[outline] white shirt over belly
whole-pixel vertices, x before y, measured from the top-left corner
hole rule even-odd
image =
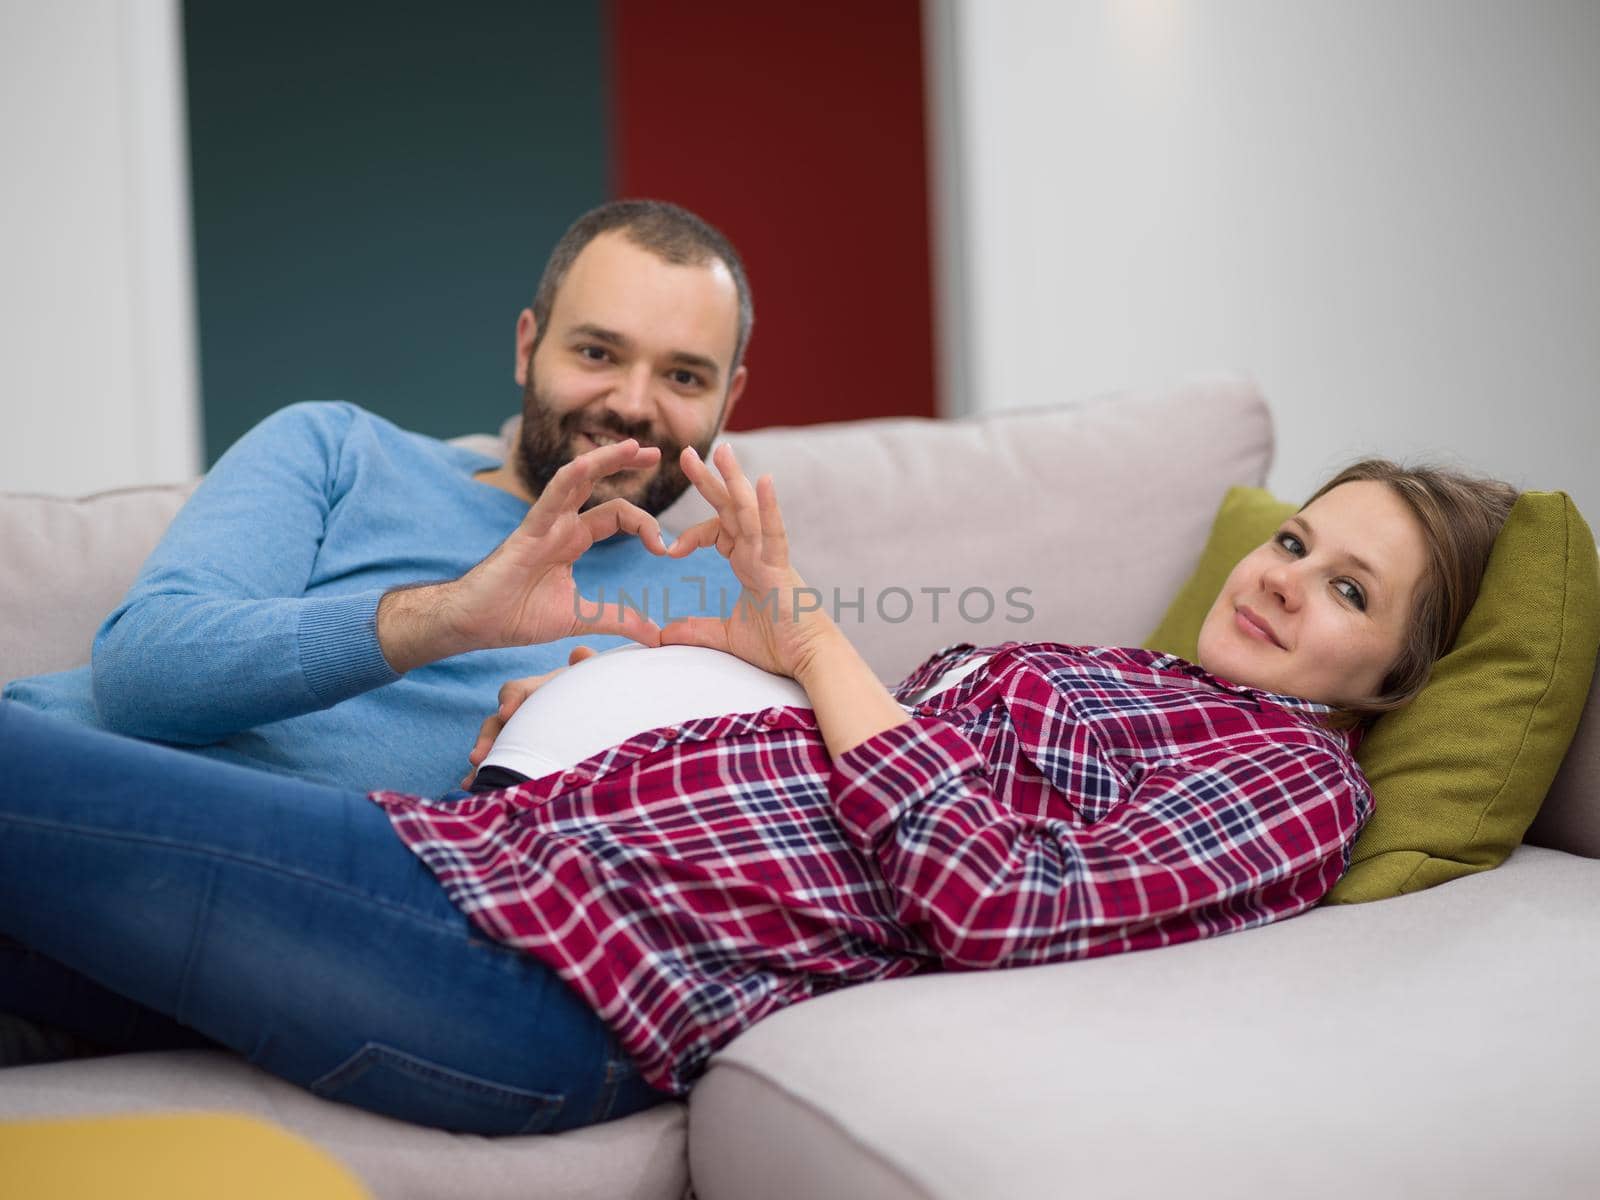
[[[766,672],[728,653],[700,647],[628,645],[597,655],[555,675],[524,702],[505,725],[484,762],[534,778],[559,771],[642,732],[698,718],[781,707],[811,708],[806,692],[794,680]]]
[[[521,705],[503,728],[482,765],[501,767],[532,779],[560,771],[637,734],[699,718],[760,711],[772,707],[812,708],[807,694],[795,680],[769,673],[727,653],[701,647],[628,645],[599,654],[556,674]],[[921,701],[981,667],[988,659],[979,657],[951,670],[914,698]]]

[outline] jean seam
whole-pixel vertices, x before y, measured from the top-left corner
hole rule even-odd
[[[342,1091],[356,1084],[376,1068],[384,1068],[415,1079],[426,1085],[444,1087],[466,1096],[474,1096],[510,1115],[526,1114],[526,1118],[517,1129],[519,1133],[548,1129],[566,1107],[568,1098],[565,1093],[498,1083],[475,1075],[436,1064],[383,1042],[367,1041],[352,1054],[306,1085],[309,1091],[325,1099],[340,1100]]]
[[[590,1123],[600,1123],[608,1118],[614,1105],[620,1084],[620,1076],[612,1070],[612,1063],[608,1061],[602,1080],[598,1089],[590,1117]]]
[[[323,890],[359,899],[421,926],[441,932],[460,933],[456,925],[431,919],[352,887],[326,879],[318,875],[262,860],[234,851],[203,847],[178,840],[147,835],[84,828],[62,822],[46,821],[15,814],[0,814],[0,826],[10,825],[69,833],[73,836],[139,845],[156,846],[194,856],[206,857],[216,862],[230,862],[282,877],[302,881]]]
[[[542,1108],[559,1107],[565,1102],[560,1094],[543,1090],[502,1084],[434,1063],[383,1042],[367,1041],[349,1058],[313,1081],[311,1089],[325,1089],[344,1085],[346,1075],[359,1079],[373,1062],[386,1061],[407,1073],[491,1098],[505,1096],[514,1100],[517,1107],[536,1105]]]
[[[180,974],[173,1018],[184,1024],[191,1024],[187,1016],[189,991],[193,973],[200,956],[200,949],[205,941],[210,922],[217,879],[217,871],[214,864],[208,863],[204,893],[197,907],[198,916],[193,925],[183,967]]]
[[[622,1085],[630,1078],[638,1076],[638,1068],[632,1057],[618,1047],[616,1053],[607,1052],[604,1061],[603,1075],[591,1118],[591,1122],[600,1122],[610,1118]]]

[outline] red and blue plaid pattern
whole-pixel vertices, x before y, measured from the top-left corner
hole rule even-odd
[[[375,792],[403,841],[429,865],[456,904],[487,934],[547,962],[606,1019],[655,1087],[684,1093],[715,1050],[767,1013],[840,986],[931,970],[1019,966],[1147,948],[1253,927],[1306,910],[1329,890],[1347,866],[1350,846],[1371,811],[1370,792],[1351,756],[1354,735],[1324,728],[1325,706],[1228,685],[1184,661],[1150,651],[1033,643],[942,651],[896,689],[903,699],[976,652],[994,655],[984,668],[914,708],[912,719],[831,761],[809,710],[783,709],[703,719],[638,735],[565,773],[482,795],[437,800]]]

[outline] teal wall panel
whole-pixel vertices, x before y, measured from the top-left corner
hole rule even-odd
[[[308,399],[350,399],[416,430],[441,435],[494,428],[519,405],[511,375],[514,317],[530,300],[546,253],[569,221],[607,195],[608,155],[600,0],[475,0],[460,4],[334,0],[188,0],[184,13],[204,428],[208,464],[255,422],[285,404]]]

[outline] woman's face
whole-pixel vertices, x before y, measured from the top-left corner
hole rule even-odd
[[[1403,647],[1412,620],[1415,596],[1425,571],[1427,552],[1421,526],[1402,500],[1384,483],[1358,480],[1338,486],[1286,520],[1274,536],[1235,566],[1208,614],[1199,637],[1199,662],[1207,671],[1233,683],[1340,706],[1376,694]]]

